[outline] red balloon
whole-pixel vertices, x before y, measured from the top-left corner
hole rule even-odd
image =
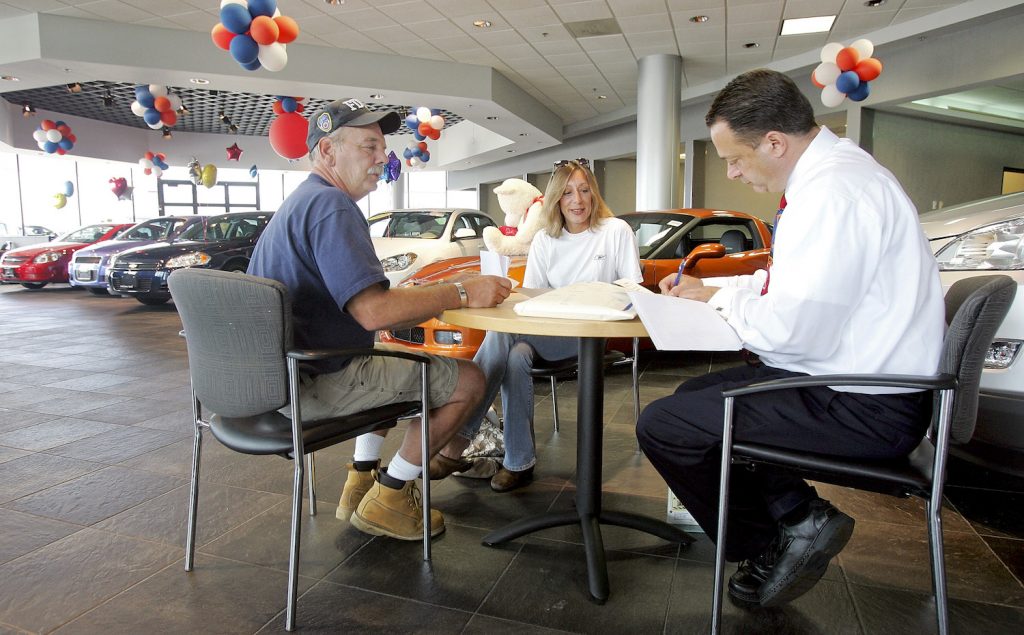
[[[424,141],[422,141],[417,144],[419,149],[422,151],[427,151],[428,147],[428,144]]]
[[[280,31],[278,24],[269,16],[261,15],[254,18],[251,23],[249,34],[258,44],[267,45],[271,44],[277,41]]]
[[[816,87],[820,89],[824,89],[825,85],[818,81],[814,72],[812,71],[810,78],[811,78],[812,84]]]
[[[77,137],[73,134],[69,134],[64,136],[64,137],[73,143],[77,143]]]
[[[304,105],[301,103],[297,103],[297,106],[295,112],[300,113],[304,112]]]
[[[151,160],[156,156],[153,152],[149,151],[147,151],[144,155],[145,160],[146,159]]]
[[[58,147],[55,152],[59,155],[64,155],[66,154],[66,150],[63,149]]]
[[[306,119],[297,113],[293,112],[283,114],[275,118],[270,126],[269,135],[271,146],[277,154],[287,159],[298,159],[307,155],[306,139],[308,128]]]
[[[166,126],[171,127],[175,125],[177,121],[177,114],[172,110],[168,110],[161,113],[161,122]]]
[[[429,136],[429,134],[433,129],[428,122],[423,122],[419,124],[418,129],[419,134],[424,137]]]
[[[162,113],[166,112],[171,110],[171,103],[169,99],[165,96],[159,96],[154,99],[154,108],[158,111]]]
[[[217,47],[226,50],[230,50],[230,42],[235,36],[235,34],[225,28],[222,23],[217,23],[213,28],[211,32],[211,36],[214,43]]]
[[[432,140],[438,140],[441,135],[441,131],[431,128],[430,131],[425,135]]]
[[[860,55],[858,51],[852,47],[844,47],[836,56],[836,63],[842,72],[853,70],[860,58]]]
[[[45,119],[40,122],[40,128],[47,131],[56,128],[56,125],[54,121],[47,119]]]
[[[871,81],[878,77],[882,71],[882,64],[877,58],[868,58],[858,62],[853,69],[862,81]]]
[[[279,115],[284,114],[283,106],[281,102],[277,100],[273,104],[272,111],[273,109],[274,114]]]
[[[282,44],[290,43],[296,39],[299,33],[299,27],[295,20],[286,16],[279,16],[273,19],[279,30],[277,41]]]

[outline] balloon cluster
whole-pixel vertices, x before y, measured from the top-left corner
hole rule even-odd
[[[269,137],[271,145],[275,152],[282,157],[290,160],[302,158],[308,153],[306,142],[308,127],[307,121],[301,114],[304,110],[301,98],[278,96],[273,106],[273,110],[276,115],[269,128]]]
[[[216,46],[229,52],[233,59],[246,70],[255,71],[262,67],[274,72],[282,70],[288,62],[286,45],[295,40],[300,32],[295,19],[281,15],[276,0],[222,0],[220,6],[220,22],[213,27],[211,36]]]
[[[430,156],[427,143],[424,141],[414,142],[409,144],[403,152],[403,156],[406,160],[406,164],[410,167],[416,167],[423,163],[429,162]]]
[[[158,178],[162,176],[163,171],[169,168],[168,164],[165,162],[166,156],[164,153],[156,153],[147,151],[142,159],[138,160],[146,175],[154,174]]]
[[[131,198],[133,190],[133,187],[127,185],[127,180],[123,177],[114,177],[108,180],[108,182],[113,184],[111,190],[117,198],[119,200],[127,200]]]
[[[425,139],[436,140],[440,138],[441,132],[445,125],[445,121],[439,110],[434,110],[424,107],[420,107],[405,118],[405,125],[411,130],[416,141],[410,143],[403,152],[403,156],[406,160],[406,165],[410,167],[417,167],[431,159]]]
[[[74,194],[74,184],[70,181],[65,181],[62,192],[58,192],[54,196],[56,200],[54,207],[57,209],[62,209],[67,204],[67,199]]]
[[[48,154],[64,155],[72,149],[77,139],[65,122],[44,119],[32,135],[39,148]]]
[[[169,92],[165,86],[154,84],[148,85],[139,85],[134,88],[136,99],[131,105],[131,109],[134,114],[143,118],[148,127],[152,129],[159,129],[165,126],[172,127],[177,123],[177,111],[182,105],[181,99],[177,94]]]
[[[821,51],[821,62],[811,74],[812,82],[821,89],[821,103],[827,107],[838,107],[847,96],[853,101],[860,102],[867,98],[870,93],[869,83],[882,73],[882,63],[877,59],[872,57],[874,50],[872,42],[866,39],[859,39],[846,48],[838,43],[827,43]]]
[[[197,186],[201,185],[207,188],[212,188],[217,182],[217,169],[215,165],[209,164],[202,166],[196,157],[192,157],[187,166],[191,180]]]

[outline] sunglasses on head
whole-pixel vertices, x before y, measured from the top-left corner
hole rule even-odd
[[[554,162],[554,169],[556,169],[575,163],[584,168],[590,170],[590,163],[589,159],[585,158],[578,158],[576,159],[565,159]]]

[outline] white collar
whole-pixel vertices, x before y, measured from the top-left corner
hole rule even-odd
[[[803,176],[821,162],[835,144],[841,139],[826,127],[822,125],[817,133],[798,160],[787,181],[786,193],[791,194],[798,190]]]

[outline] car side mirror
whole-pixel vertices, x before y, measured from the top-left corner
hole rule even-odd
[[[717,243],[706,243],[698,246],[691,251],[683,260],[681,269],[683,275],[690,275],[696,265],[701,259],[708,258],[720,258],[726,255],[726,247]]]
[[[453,235],[454,239],[458,240],[462,239],[471,238],[476,238],[477,236],[476,232],[472,229],[463,227],[456,229]]]

